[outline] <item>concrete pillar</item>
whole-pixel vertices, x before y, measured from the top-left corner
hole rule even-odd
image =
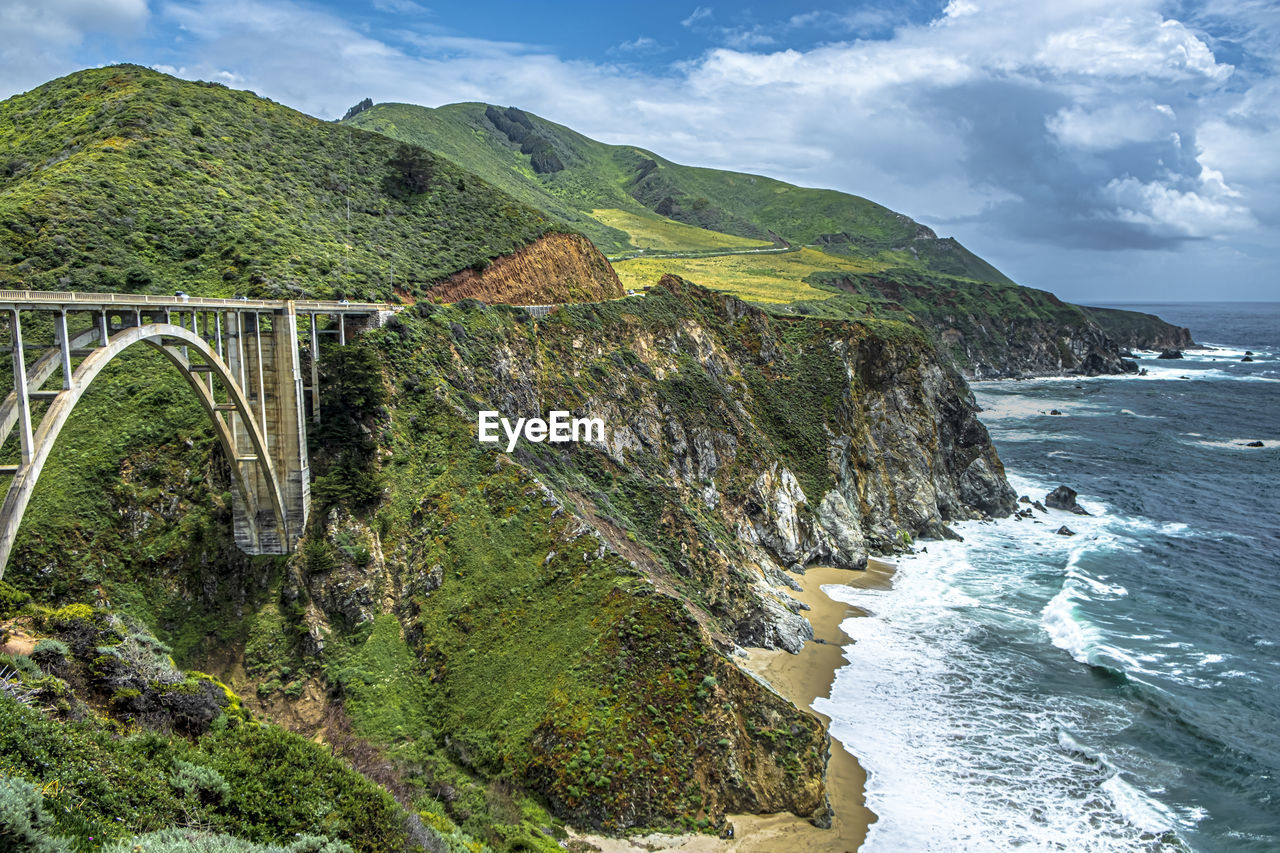
[[[33,458],[34,446],[27,378],[27,373],[22,338],[20,313],[17,309],[10,312],[10,323],[12,342],[12,353],[14,380],[14,389],[16,397],[22,464],[29,464]]]
[[[312,312],[309,316],[310,320],[310,375],[311,385],[312,419],[314,423],[320,424],[320,408],[319,375],[320,346],[316,314]]]
[[[70,389],[72,384],[71,343],[68,333],[66,311],[64,310],[55,315],[55,334],[60,351],[60,363],[63,376],[62,386],[63,390]]]
[[[291,548],[303,532],[310,508],[310,472],[306,441],[306,418],[295,303],[288,300],[283,308],[273,313],[271,335],[265,339],[272,363],[271,375],[266,384],[270,419],[268,432],[274,436],[273,461],[277,475],[281,482],[286,513],[288,544]]]

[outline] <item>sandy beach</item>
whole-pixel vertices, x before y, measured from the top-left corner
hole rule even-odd
[[[864,804],[866,774],[853,756],[833,736],[827,772],[828,797],[834,813],[831,828],[823,830],[792,814],[750,815],[729,815],[736,837],[727,840],[705,835],[654,835],[618,839],[574,834],[570,837],[586,843],[581,849],[595,849],[607,853],[634,853],[638,851],[668,851],[684,853],[775,853],[779,851],[803,850],[807,853],[852,853],[860,847],[876,817]],[[871,560],[866,571],[853,571],[827,567],[811,568],[798,579],[803,589],[791,595],[810,608],[805,614],[813,626],[815,638],[795,656],[783,650],[749,649],[749,657],[738,662],[802,709],[810,710],[829,727],[830,719],[812,709],[813,700],[828,695],[836,671],[846,662],[842,649],[849,639],[840,628],[842,621],[860,611],[828,597],[822,590],[823,585],[844,585],[862,588],[888,588],[894,568],[892,564]]]

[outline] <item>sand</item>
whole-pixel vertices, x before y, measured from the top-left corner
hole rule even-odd
[[[570,834],[579,843],[570,849],[597,850],[607,853],[637,853],[641,851],[669,851],[683,853],[767,853],[802,850],[806,853],[852,853],[860,847],[876,817],[864,804],[866,774],[853,756],[833,736],[827,772],[828,797],[834,813],[831,828],[823,830],[792,814],[754,815],[729,815],[736,837],[727,840],[705,835],[655,835],[620,838]],[[829,727],[830,718],[811,709],[814,699],[828,696],[836,671],[846,662],[842,649],[850,640],[839,627],[847,616],[862,614],[856,609],[831,599],[820,589],[825,585],[845,585],[863,588],[887,588],[891,582],[893,564],[872,560],[865,572],[828,568],[811,568],[798,579],[803,589],[791,595],[810,608],[806,613],[816,636],[796,656],[782,650],[748,649],[749,657],[738,662],[802,709],[810,710]]]

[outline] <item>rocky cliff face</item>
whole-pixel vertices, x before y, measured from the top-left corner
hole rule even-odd
[[[432,301],[445,303],[471,298],[485,302],[524,305],[554,304],[612,299],[623,295],[622,285],[608,260],[583,235],[552,232],[511,254],[500,257],[487,264],[465,269],[432,286],[427,293]]]
[[[1151,314],[1117,309],[1086,307],[1081,308],[1105,334],[1120,347],[1151,350],[1184,349],[1196,346],[1189,329],[1172,325]]]
[[[1153,315],[1113,309],[1086,308],[1066,303],[1048,292],[997,281],[977,281],[905,270],[888,270],[883,273],[818,277],[813,283],[841,294],[827,301],[806,303],[806,312],[827,315],[843,309],[848,313],[904,318],[931,332],[943,354],[969,378],[987,379],[1045,375],[1092,375],[1136,372],[1136,364],[1120,355],[1123,348],[1183,348],[1191,344],[1189,331],[1168,324]]]
[[[559,814],[606,829],[678,821],[692,809],[716,822],[728,811],[790,811],[822,820],[825,741],[816,723],[737,670],[726,653],[739,644],[798,649],[813,632],[788,590],[805,564],[864,567],[868,553],[902,552],[916,536],[942,536],[950,520],[1008,513],[1016,500],[962,380],[936,358],[928,339],[906,326],[775,318],[734,299],[667,278],[646,297],[562,308],[538,322],[509,307],[419,305],[365,340],[380,349],[394,390],[380,430],[392,492],[378,523],[334,510],[292,566],[283,597],[302,605],[312,653],[329,657],[343,632],[394,615],[426,687],[450,756],[477,773],[509,773],[542,791]],[[605,420],[604,439],[578,445],[521,441],[512,455],[476,441],[475,412],[493,408],[512,421],[558,409]],[[344,697],[359,726],[368,692],[363,678],[343,678]],[[497,702],[490,723],[472,705]]]
[[[1120,356],[1120,345],[1096,325],[1086,320],[1064,324],[1056,320],[1048,321],[1037,318],[1002,319],[998,315],[939,328],[939,340],[943,351],[951,353],[970,378],[985,379],[1048,375],[1079,375],[1090,376],[1136,372],[1135,363]]]
[[[734,614],[723,626],[733,641],[798,649],[808,629],[788,608],[784,570],[821,562],[861,569],[869,551],[893,553],[917,536],[940,537],[948,521],[1010,511],[1014,497],[962,381],[932,356],[924,339],[894,325],[892,339],[859,324],[771,318],[737,300],[667,277],[651,295],[615,305],[565,308],[528,334],[507,335],[481,362],[455,359],[449,382],[513,420],[568,406],[577,415],[601,417],[606,425],[604,441],[574,449],[525,443],[515,455],[584,518],[599,519],[603,536],[616,550],[626,548],[626,530],[643,535],[636,556],[648,572],[695,578],[723,594],[720,607]],[[635,504],[640,491],[662,497],[663,510],[651,518]],[[611,473],[613,489],[604,490],[596,466]]]

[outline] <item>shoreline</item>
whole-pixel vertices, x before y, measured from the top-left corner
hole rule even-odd
[[[749,649],[749,658],[739,663],[797,706],[819,718],[827,730],[831,745],[827,768],[827,795],[833,813],[831,829],[823,830],[792,814],[730,816],[740,843],[726,849],[743,852],[801,848],[814,853],[852,853],[860,848],[877,817],[865,804],[866,773],[857,760],[839,740],[830,734],[830,718],[812,708],[815,699],[828,697],[837,671],[847,663],[843,649],[851,640],[839,627],[847,617],[866,615],[857,608],[832,599],[821,590],[824,585],[847,586],[858,588],[889,588],[895,565],[871,558],[865,571],[822,567],[810,568],[798,579],[803,589],[791,596],[811,608],[806,613],[814,629],[814,638],[795,656],[783,650]]]
[[[824,585],[888,589],[896,565],[871,558],[865,571],[823,567],[811,568],[796,578],[803,589],[788,594],[809,608],[805,613],[814,629],[814,637],[796,655],[780,649],[749,648],[747,658],[738,658],[736,663],[801,709],[816,715],[829,735],[830,749],[826,772],[827,797],[833,814],[831,829],[820,829],[804,818],[788,813],[727,815],[735,830],[732,840],[701,834],[669,835],[665,834],[612,838],[570,831],[570,841],[586,842],[588,846],[576,849],[598,850],[602,853],[638,853],[642,851],[662,851],[672,853],[769,853],[780,850],[804,850],[808,853],[852,853],[860,848],[877,816],[865,806],[866,773],[856,759],[830,731],[830,718],[811,707],[816,698],[828,696],[836,673],[847,661],[842,650],[851,640],[839,627],[848,616],[866,615],[857,608],[834,600],[821,591]]]

